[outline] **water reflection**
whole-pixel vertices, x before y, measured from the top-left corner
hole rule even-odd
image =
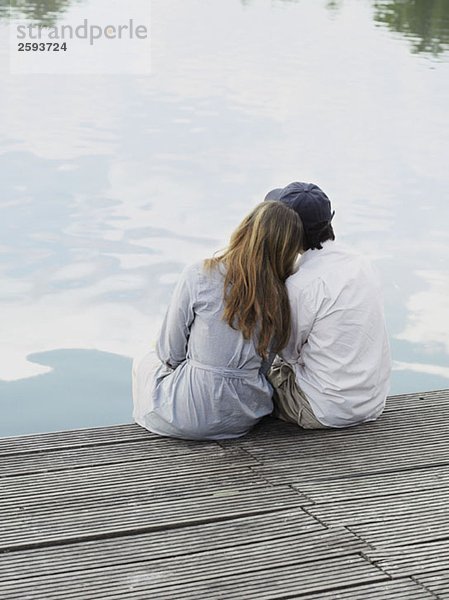
[[[447,50],[449,46],[449,2],[445,0],[372,0],[374,11],[374,20],[378,23],[386,26],[391,30],[402,34],[411,40],[413,53],[430,53],[436,56]],[[85,0],[0,0],[0,17],[12,16],[26,18],[31,22],[45,26],[51,26],[75,3],[80,3]],[[341,10],[344,0],[324,0],[324,6],[332,13],[337,13]],[[255,4],[253,0],[241,0],[241,5],[249,7]],[[289,4],[299,0],[275,0],[274,5],[284,3]]]
[[[8,382],[0,380],[0,392],[2,416],[0,423],[0,436],[22,434],[90,426],[98,426],[129,422],[131,409],[131,385],[130,381],[131,359],[115,354],[93,350],[66,349],[32,354],[27,357],[30,361],[51,369],[48,373],[25,379]]]
[[[429,53],[436,56],[448,50],[449,44],[449,2],[445,0],[372,0],[374,11],[373,17],[376,22],[387,27],[392,31],[400,33],[412,41],[412,53]],[[324,0],[324,6],[332,13],[337,15],[342,8],[345,0]],[[298,2],[300,0],[275,0],[274,4]],[[252,5],[252,0],[241,0],[243,5],[248,6]]]
[[[129,358],[153,344],[173,285],[185,264],[207,256],[222,246],[241,216],[272,188],[300,178],[318,181],[332,197],[336,210],[337,237],[375,259],[383,277],[395,363],[394,392],[434,389],[448,386],[449,324],[447,320],[449,237],[446,226],[448,174],[445,130],[448,63],[419,60],[408,51],[408,33],[397,38],[387,29],[373,26],[374,4],[368,0],[309,1],[255,0],[245,3],[223,0],[153,0],[153,72],[151,77],[20,77],[2,73],[6,91],[0,99],[0,163],[3,191],[0,230],[0,304],[4,350],[0,362],[0,410],[5,407],[11,434],[34,430],[108,423],[124,414],[107,405],[108,375],[120,378],[120,394],[129,401]],[[40,2],[40,18],[55,18],[69,9],[71,18],[83,19],[85,3],[60,3]],[[62,394],[64,380],[75,391]],[[70,412],[77,401],[84,414]],[[391,3],[376,2],[376,12]],[[298,23],[308,23],[298,36]]]
[[[342,4],[343,0],[327,0],[326,4],[326,8],[333,13],[338,14],[342,6]]]
[[[25,18],[33,23],[47,27],[54,25],[58,18],[75,2],[79,2],[83,0],[0,0],[0,16],[7,16]]]
[[[377,22],[387,26],[391,30],[405,35],[412,42],[412,53],[430,53],[436,56],[449,48],[449,2],[445,0],[383,0],[374,2],[375,13],[374,18]]]

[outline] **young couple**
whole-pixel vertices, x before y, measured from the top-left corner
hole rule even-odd
[[[218,256],[186,268],[180,277],[164,320],[156,348],[133,366],[134,419],[140,425],[156,434],[180,438],[209,440],[238,437],[245,434],[263,417],[272,413],[281,419],[309,429],[345,427],[376,419],[382,413],[389,387],[390,359],[380,286],[369,262],[335,242],[330,201],[317,185],[297,182],[271,192],[242,222],[232,235],[227,249]]]

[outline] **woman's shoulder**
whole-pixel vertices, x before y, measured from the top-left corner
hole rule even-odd
[[[222,279],[224,274],[221,267],[220,262],[216,265],[208,263],[207,259],[202,259],[189,264],[185,266],[181,273],[181,279],[193,282],[209,282],[216,279]]]
[[[192,263],[185,265],[182,271],[182,275],[188,276],[190,275],[194,275],[200,273],[203,269],[204,261],[202,260],[200,261],[196,261]]]

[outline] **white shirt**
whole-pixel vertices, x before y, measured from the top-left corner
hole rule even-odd
[[[333,241],[326,241],[321,250],[315,249],[306,251],[301,258],[298,271],[287,280],[287,286],[292,314],[292,332],[287,346],[281,354],[282,358],[294,367],[298,384],[306,396],[316,417],[322,424],[332,427],[344,427],[376,419],[383,410],[388,392],[391,363],[388,339],[385,324],[381,287],[376,274],[369,261]]]

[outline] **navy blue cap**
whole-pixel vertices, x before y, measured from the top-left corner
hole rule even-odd
[[[271,200],[282,201],[295,210],[300,217],[306,231],[314,228],[318,225],[325,225],[330,223],[334,215],[332,211],[330,201],[326,194],[316,185],[312,183],[294,182],[283,188],[278,188],[269,192],[264,200]]]

